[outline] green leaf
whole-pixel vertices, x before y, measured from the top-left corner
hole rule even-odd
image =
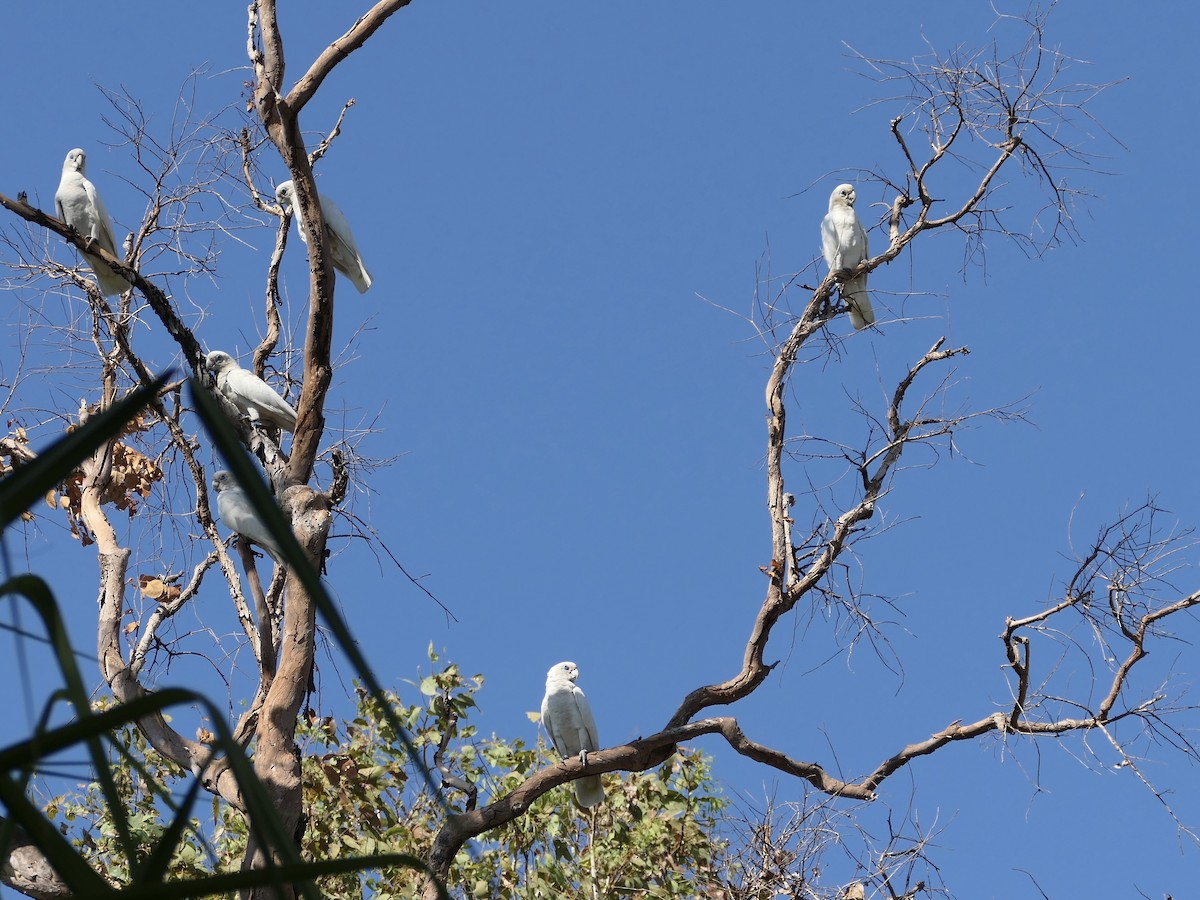
[[[138,388],[103,412],[89,418],[84,425],[52,444],[35,459],[0,481],[0,530],[4,529],[55,486],[68,477],[101,445],[113,438],[151,402],[173,373],[169,370],[147,387]]]

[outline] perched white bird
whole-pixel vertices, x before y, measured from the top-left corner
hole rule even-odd
[[[579,673],[576,663],[565,661],[555,665],[547,672],[546,691],[541,708],[541,721],[558,753],[565,759],[577,755],[585,766],[588,751],[598,749],[599,745],[597,729],[590,705],[584,693],[575,683]],[[577,802],[584,807],[592,807],[602,802],[605,797],[600,776],[590,776],[573,781]]]
[[[868,235],[854,209],[856,193],[851,184],[841,184],[831,193],[828,212],[821,224],[822,247],[824,258],[832,272],[854,268],[869,257]],[[875,316],[867,291],[867,274],[843,282],[840,287],[841,295],[848,305],[850,321],[856,329],[862,329],[875,323]]]
[[[290,432],[295,430],[297,414],[291,406],[264,381],[252,372],[239,366],[229,354],[215,349],[207,354],[205,362],[207,368],[214,373],[218,390],[254,422],[262,421]]]
[[[56,212],[59,218],[85,238],[89,237],[113,256],[117,256],[112,223],[101,198],[94,185],[85,176],[86,160],[84,150],[76,148],[70,151],[64,161],[60,183],[55,195]],[[118,295],[130,287],[129,283],[93,254],[84,253],[96,276],[102,293],[107,296]]]
[[[219,517],[223,524],[239,535],[261,546],[275,561],[278,565],[285,565],[282,553],[243,490],[237,484],[232,474],[228,471],[223,470],[215,473],[213,477],[212,486],[217,495],[217,508]]]
[[[842,900],[865,900],[865,885],[861,882],[855,882],[848,885],[843,889],[842,896]]]
[[[371,286],[372,280],[363,262],[347,219],[334,201],[324,195],[318,194],[327,234],[326,250],[331,254],[331,260],[335,269],[348,277],[360,293],[365,293]],[[302,242],[307,243],[300,207],[296,200],[293,182],[289,180],[280,184],[276,190],[276,199],[281,206],[293,212],[297,216],[299,232]]]

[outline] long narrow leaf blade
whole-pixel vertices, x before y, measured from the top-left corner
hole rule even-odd
[[[32,461],[23,465],[14,473],[0,481],[0,531],[5,528],[51,489],[65,478],[102,444],[116,435],[152,400],[171,375],[168,371],[162,375],[150,386],[137,389],[105,411],[90,418],[85,425],[55,442]]]

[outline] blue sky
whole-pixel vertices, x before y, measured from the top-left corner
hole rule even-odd
[[[606,744],[656,731],[691,688],[733,675],[765,586],[758,567],[769,563],[762,394],[771,360],[748,322],[757,280],[771,273],[771,293],[819,254],[817,226],[843,170],[903,171],[887,123],[896,114],[848,51],[897,59],[1005,37],[988,2],[866,4],[853,19],[842,7],[791,3],[434,3],[417,0],[329,78],[303,118],[314,145],[350,96],[357,100],[317,177],[350,219],[376,286],[365,296],[339,289],[330,431],[372,427],[359,452],[396,461],[355,486],[353,510],[456,616],[456,623],[340,523],[327,579],[384,683],[414,678],[430,641],[468,672],[485,674],[480,730],[530,740],[547,667],[564,658],[578,662]],[[820,615],[785,620],[767,654],[783,661],[757,695],[734,711],[751,737],[854,777],[955,719],[976,720],[1003,706],[1008,695],[999,633],[1007,615],[1029,615],[1059,593],[1076,551],[1122,510],[1153,496],[1186,527],[1196,524],[1195,428],[1182,398],[1194,378],[1195,291],[1171,288],[1186,267],[1197,126],[1180,94],[1191,83],[1197,11],[1063,0],[1049,19],[1048,40],[1081,61],[1068,80],[1123,83],[1096,99],[1092,112],[1124,147],[1094,131],[1103,175],[1078,173],[1099,195],[1076,217],[1081,239],[1034,260],[992,239],[985,266],[963,269],[959,239],[933,235],[871,277],[882,329],[853,336],[842,319],[840,358],[795,372],[788,426],[857,443],[865,432],[850,399],[874,406],[939,335],[973,351],[954,368],[951,405],[987,408],[1024,398],[1030,424],[983,423],[959,436],[959,453],[902,472],[879,512],[894,527],[858,547],[855,576],[862,591],[898,599],[876,608],[903,663],[902,678]],[[923,823],[943,827],[934,857],[958,897],[1040,897],[1025,870],[1049,896],[1184,896],[1198,861],[1158,802],[1093,737],[964,744],[919,761],[886,786],[875,817],[913,803]],[[128,3],[118,17],[72,1],[61,6],[73,45],[52,44],[46,13],[15,3],[0,12],[7,43],[1,104],[12,131],[0,155],[0,191],[50,209],[64,153],[80,145],[122,234],[138,221],[145,201],[124,181],[145,180],[102,121],[113,112],[95,85],[129,90],[159,130],[168,127],[181,83],[199,69],[195,107],[204,114],[245,102],[245,5],[222,3],[198,17],[175,5]],[[204,346],[246,355],[257,339],[272,225],[224,246],[218,279],[176,288]],[[58,520],[48,518],[9,552],[52,578],[84,652],[94,647],[94,551],[72,545]],[[301,2],[281,10],[291,80],[354,19],[356,6]],[[729,794],[797,800],[800,786],[703,741]],[[1200,824],[1195,764],[1156,746],[1145,770],[1189,825]],[[1148,665],[1190,686],[1198,668],[1195,618]],[[46,676],[36,647],[0,654],[0,675],[23,682],[37,709]],[[222,586],[213,579],[182,630],[237,628]],[[302,322],[307,268],[294,234],[283,268],[292,328]],[[73,411],[84,388],[48,381],[37,404]],[[321,704],[344,709],[341,683],[323,659]],[[13,401],[6,413],[47,441],[53,430]],[[1,740],[19,737],[30,713],[16,700]],[[60,365],[68,355],[43,331],[33,351]],[[874,222],[881,189],[859,185],[860,211]],[[6,327],[0,379],[10,378],[18,344]],[[79,297],[52,300],[47,318],[79,311]],[[24,296],[6,306],[6,322],[28,318]],[[281,162],[262,155],[267,179],[288,177]],[[1174,576],[1181,594],[1196,588],[1194,568]]]

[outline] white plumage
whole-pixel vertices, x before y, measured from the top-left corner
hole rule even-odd
[[[364,264],[348,221],[336,203],[325,195],[318,195],[327,234],[326,249],[331,254],[331,261],[335,269],[348,277],[360,293],[365,293],[371,286],[372,280]],[[307,243],[300,207],[296,200],[293,182],[289,180],[280,184],[276,190],[276,199],[281,206],[293,212],[297,218],[299,232],[302,242]]]
[[[92,238],[100,247],[117,257],[113,228],[110,217],[96,188],[85,176],[86,158],[83,150],[77,148],[70,151],[64,161],[60,183],[55,195],[56,215],[82,236]],[[101,291],[106,296],[118,295],[131,286],[124,278],[114,272],[95,255],[86,253],[84,255],[95,274]]]
[[[252,372],[239,366],[229,354],[218,350],[209,352],[204,363],[214,373],[218,390],[254,422],[261,421],[274,425],[289,432],[294,432],[298,413],[264,381]]]
[[[599,748],[598,733],[590,705],[584,693],[575,683],[579,673],[575,663],[566,661],[555,665],[547,672],[546,691],[541,708],[541,721],[558,753],[565,759],[578,755],[585,766],[587,752]],[[592,807],[602,802],[605,796],[600,776],[590,776],[573,781],[577,802],[584,807]]]
[[[222,470],[215,473],[213,477],[212,486],[217,495],[217,508],[219,517],[223,524],[239,535],[257,544],[270,554],[277,564],[284,565],[282,553],[261,519],[250,503],[243,489],[239,487],[229,471]]]
[[[854,209],[856,193],[851,184],[841,184],[831,193],[828,211],[821,224],[822,247],[824,258],[832,272],[854,268],[869,257],[868,235]],[[848,306],[851,323],[858,330],[874,324],[875,316],[867,290],[867,274],[843,282],[840,287],[841,296]]]

